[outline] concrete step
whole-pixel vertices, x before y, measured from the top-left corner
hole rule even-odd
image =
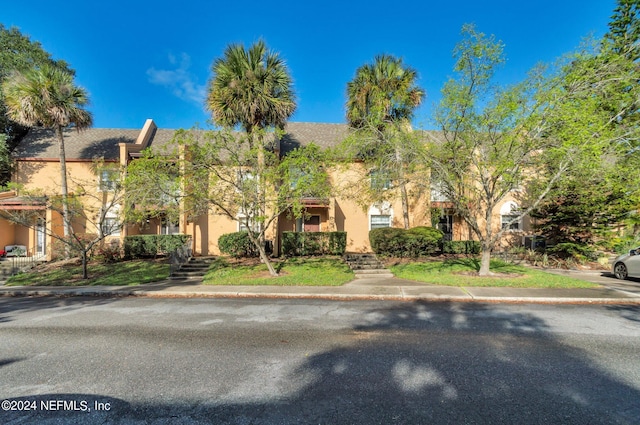
[[[217,257],[210,256],[206,256],[208,257],[191,257],[189,261],[189,263],[207,264],[211,264],[215,259]]]
[[[386,269],[377,269],[375,270],[366,270],[354,271],[354,273],[356,278],[391,278],[395,276]]]
[[[376,263],[378,264],[350,264],[350,268],[355,271],[358,270],[363,270],[380,269],[384,269],[384,266],[380,263]]]
[[[354,261],[364,261],[374,259],[372,260],[377,260],[377,257],[373,254],[346,254],[344,258],[345,258],[345,260],[349,262]]]
[[[204,275],[183,275],[178,273],[173,275],[169,276],[169,280],[197,280],[201,279]]]
[[[209,268],[210,264],[214,261],[215,257],[208,256],[206,257],[191,257],[187,263],[181,265],[179,269],[171,274],[169,279],[174,280],[181,280],[200,279],[205,275]]]
[[[344,258],[346,262],[349,266],[355,273],[369,271],[383,270],[387,273],[390,273],[385,268],[383,264],[377,259],[376,255],[372,253],[357,254],[351,253],[353,254],[346,254]]]
[[[205,271],[205,272],[209,269],[209,265],[207,264],[196,264],[189,263],[181,265],[180,270],[191,271]]]
[[[181,269],[173,273],[173,275],[194,276],[204,276],[206,273],[206,271],[192,270],[187,270]]]

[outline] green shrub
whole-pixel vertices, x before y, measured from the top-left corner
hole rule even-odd
[[[554,246],[547,249],[547,252],[555,255],[563,259],[574,259],[578,261],[593,261],[597,260],[597,254],[594,247],[567,242],[563,243],[559,243]]]
[[[282,245],[282,251],[283,255],[288,256],[329,255],[343,255],[346,248],[346,232],[283,232]]]
[[[335,232],[329,232],[329,237],[328,246],[329,254],[334,255],[342,255],[346,252],[347,238],[347,233],[343,231],[337,231]]]
[[[160,254],[165,255],[169,254],[185,244],[189,240],[190,236],[186,235],[134,235],[124,237],[124,254],[125,258],[132,258],[155,257]]]
[[[605,248],[618,254],[622,254],[626,253],[631,249],[637,248],[640,244],[640,240],[637,236],[629,235],[628,236],[611,238],[605,242],[602,242],[601,245]]]
[[[382,228],[370,230],[369,237],[372,249],[378,255],[397,257],[405,257],[416,258],[430,255],[437,252],[444,233],[437,229],[428,227],[417,227],[408,230],[396,228]]]
[[[120,245],[118,241],[114,241],[109,243],[103,243],[95,248],[94,249],[94,255],[96,259],[102,263],[108,264],[109,263],[116,263],[122,259],[122,251]]]
[[[480,254],[481,250],[481,245],[479,241],[464,240],[462,241],[443,241],[442,248],[442,252],[445,254],[456,254],[475,255]]]
[[[218,240],[218,245],[221,252],[229,255],[235,258],[258,257],[259,255],[259,251],[250,239],[247,231],[236,232],[222,235]]]

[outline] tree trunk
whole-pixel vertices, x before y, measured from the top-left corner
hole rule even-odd
[[[260,246],[258,247],[261,260],[264,262],[268,269],[271,276],[274,277],[278,277],[279,275],[277,271],[275,269],[267,254],[266,253],[264,244],[260,244]]]
[[[409,229],[410,225],[409,220],[409,214],[408,197],[406,187],[406,183],[402,182],[400,186],[401,192],[401,197],[403,214],[404,226],[405,229]]]
[[[409,213],[408,196],[406,187],[406,183],[404,179],[404,169],[402,161],[402,157],[400,149],[396,147],[395,151],[395,155],[396,165],[398,172],[398,178],[400,182],[401,199],[403,214],[404,228],[408,230],[410,226],[409,219]]]
[[[63,215],[62,213],[63,227],[63,231],[65,242],[65,257],[66,259],[70,258],[70,251],[68,243],[70,235],[70,219],[69,214],[68,191],[67,181],[66,160],[63,131],[62,126],[58,125],[55,130],[58,139],[59,147],[61,181],[62,203]]]
[[[480,267],[479,274],[481,276],[487,276],[491,275],[490,269],[491,249],[482,242],[482,250]]]
[[[265,165],[264,148],[262,144],[262,140],[260,140],[260,148],[258,152],[258,168],[257,172],[258,186],[258,192],[257,197],[259,214],[258,223],[257,221],[258,226],[259,242],[263,249],[265,240],[264,235],[264,219],[266,212],[265,186],[264,181],[264,173]]]
[[[279,276],[278,272],[275,269],[267,254],[266,255],[265,244],[260,240],[264,240],[264,237],[260,237],[256,238],[250,229],[249,232],[249,238],[254,245],[258,250],[261,261],[266,265],[268,269],[271,276],[275,277]]]
[[[88,279],[87,262],[87,251],[83,250],[82,253],[82,263],[83,279]]]

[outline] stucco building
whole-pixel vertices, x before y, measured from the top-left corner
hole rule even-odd
[[[32,226],[19,226],[0,217],[0,248],[7,245],[25,245],[31,255],[37,253],[51,257],[53,240],[50,233],[61,234],[62,230],[60,215],[46,207],[46,203],[20,197],[22,192],[40,192],[45,198],[60,194],[60,179],[58,147],[53,131],[35,128],[31,130],[13,154],[15,165],[12,181],[18,185],[19,191],[0,193],[0,211],[32,211],[33,220]],[[113,170],[123,169],[138,158],[143,149],[170,144],[175,131],[158,128],[152,120],[147,120],[141,130],[91,129],[80,132],[70,129],[65,130],[65,142],[70,194],[79,187],[74,182],[83,181],[82,191],[93,190],[98,203],[107,201],[121,175]],[[390,193],[388,201],[365,204],[356,196],[344,192],[327,199],[307,199],[305,219],[290,219],[284,213],[266,235],[273,241],[277,253],[283,231],[343,231],[347,233],[347,252],[370,252],[368,231],[377,227],[403,227],[403,218],[400,197]],[[219,255],[218,238],[223,234],[241,230],[240,223],[223,216],[210,213],[191,220],[183,216],[178,223],[172,223],[162,218],[151,218],[145,223],[121,225],[117,205],[104,216],[100,225],[107,226],[110,240],[123,239],[126,235],[183,233],[192,236],[192,248],[196,255]],[[435,189],[410,191],[409,220],[412,227],[436,224],[444,232],[447,239],[458,240],[473,239],[463,220],[451,213],[446,200]],[[276,143],[281,156],[296,147],[314,143],[323,148],[330,148],[342,142],[349,131],[346,124],[288,123],[283,136]],[[337,187],[356,182],[363,185],[362,176],[368,174],[361,163],[356,162],[346,167],[342,166],[327,170],[331,183]],[[513,200],[507,199],[495,214],[502,217],[494,221],[498,226],[507,219],[515,205]],[[96,232],[90,223],[74,223],[87,233]],[[523,229],[523,223],[512,224],[515,236]],[[440,210],[440,217],[432,222],[432,212],[436,209]],[[96,168],[96,159],[102,167]]]

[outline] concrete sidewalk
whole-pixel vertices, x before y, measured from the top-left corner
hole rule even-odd
[[[286,286],[225,286],[203,285],[198,281],[166,281],[136,286],[30,287],[0,287],[0,296],[132,296],[180,298],[261,298],[355,300],[432,301],[485,302],[532,303],[556,303],[640,304],[640,291],[635,292],[603,286],[595,288],[583,289],[506,288],[490,287],[452,287],[427,284],[395,278],[360,278],[338,287]]]

